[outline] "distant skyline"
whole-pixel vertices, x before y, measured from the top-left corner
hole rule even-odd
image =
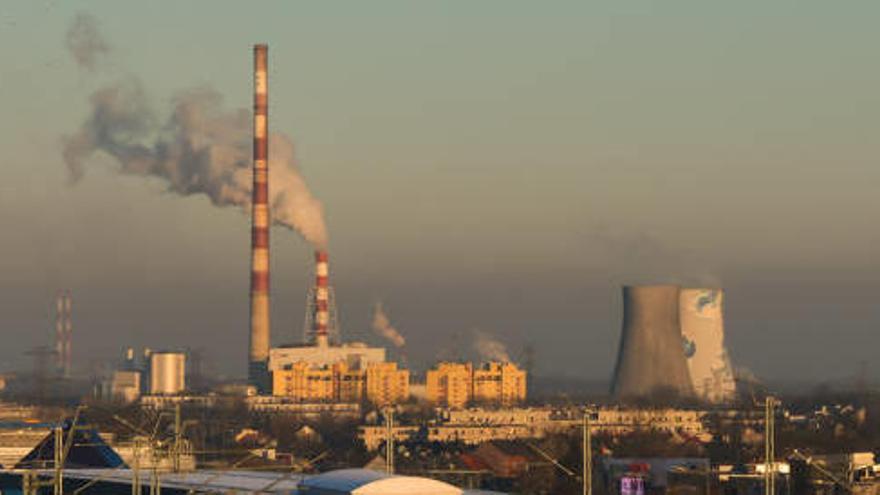
[[[120,358],[125,347],[203,348],[215,371],[244,377],[247,347],[249,218],[234,208],[213,207],[204,196],[182,197],[165,192],[159,181],[117,174],[118,165],[105,154],[89,157],[84,177],[74,185],[61,157],[63,138],[75,134],[89,114],[89,95],[112,81],[139,77],[148,102],[163,121],[175,96],[188,89],[212,87],[228,109],[251,108],[251,46],[262,41],[270,46],[270,127],[293,138],[300,171],[326,211],[331,267],[345,338],[382,343],[370,330],[373,306],[380,300],[393,325],[406,337],[408,358],[420,368],[455,345],[469,347],[477,329],[504,341],[515,358],[525,343],[535,343],[539,374],[608,380],[620,335],[620,284],[667,282],[725,288],[727,341],[732,361],[765,379],[814,381],[854,377],[866,362],[870,379],[880,379],[873,352],[880,342],[879,167],[880,68],[875,64],[880,5],[875,2],[739,2],[721,5],[692,0],[591,3],[503,1],[418,3],[382,0],[368,3],[244,2],[21,2],[0,4],[0,294],[0,371],[31,368],[27,348],[50,342],[54,292],[67,287],[73,292],[74,370],[86,374],[93,363]],[[312,268],[310,247],[292,231],[272,230],[272,342],[299,341]],[[80,12],[93,16],[108,44],[106,58],[94,72],[78,68],[64,45],[68,29]]]

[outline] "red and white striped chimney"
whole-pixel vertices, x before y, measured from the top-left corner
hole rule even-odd
[[[64,366],[65,332],[64,334],[65,326],[65,301],[64,292],[59,290],[56,295],[55,308],[55,339],[54,343],[55,359],[55,364],[56,370],[59,374],[63,374]]]
[[[63,376],[66,378],[70,377],[72,365],[72,298],[70,290],[65,291],[64,304],[64,328],[63,351]]]
[[[249,379],[251,383],[260,387],[265,387],[270,343],[270,328],[269,235],[270,215],[268,203],[268,105],[267,44],[254,45],[254,120],[252,215],[251,274],[250,304]]]
[[[315,256],[315,288],[314,295],[315,299],[314,304],[314,327],[313,331],[315,345],[321,347],[326,347],[329,343],[328,333],[329,317],[329,272],[328,255],[326,251],[316,251]]]

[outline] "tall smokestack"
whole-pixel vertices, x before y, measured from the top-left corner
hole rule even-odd
[[[55,322],[54,351],[55,365],[56,371],[60,376],[64,371],[64,314],[65,302],[64,293],[59,290],[56,295],[55,306]]]
[[[64,327],[63,350],[63,376],[66,378],[70,377],[72,365],[72,297],[69,290],[65,292],[64,305]]]
[[[329,344],[328,333],[328,325],[330,320],[329,307],[329,274],[328,255],[326,251],[316,251],[315,256],[316,265],[315,268],[315,276],[314,309],[315,313],[314,320],[314,344],[320,347],[325,347]]]
[[[253,170],[252,209],[251,282],[250,297],[249,382],[263,390],[267,385],[267,369],[270,340],[269,270],[269,235],[270,215],[268,203],[269,192],[268,183],[268,91],[267,57],[268,46],[264,44],[254,45],[254,61]]]

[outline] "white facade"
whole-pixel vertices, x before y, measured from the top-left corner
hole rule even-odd
[[[338,346],[299,346],[271,348],[269,362],[269,372],[282,369],[302,360],[318,367],[329,366],[342,361],[346,362],[351,369],[365,369],[368,364],[386,362],[386,349],[370,347],[361,343],[351,343]]]
[[[140,372],[136,371],[116,371],[114,373],[111,385],[111,394],[113,399],[127,403],[137,400],[140,395],[141,385],[140,376]]]
[[[688,366],[694,390],[698,397],[713,403],[726,402],[735,399],[736,388],[732,369],[724,342],[723,299],[723,291],[719,289],[682,289],[680,295],[680,323]]]
[[[185,355],[182,353],[168,352],[156,352],[151,355],[150,362],[150,392],[154,395],[173,395],[182,393],[185,389]]]

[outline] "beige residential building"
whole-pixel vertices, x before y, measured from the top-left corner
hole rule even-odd
[[[427,391],[426,396],[428,401],[451,408],[461,408],[473,402],[487,404],[508,406],[523,402],[526,397],[526,372],[511,363],[491,362],[480,368],[475,368],[469,363],[456,363],[442,362],[435,369],[428,371],[426,379]]]
[[[499,404],[505,406],[513,405],[524,401],[526,396],[526,372],[511,363],[500,363],[495,362],[487,364],[484,368],[474,370],[473,384],[473,401],[481,403]]]
[[[348,365],[344,362],[338,362],[332,366],[333,370],[333,376],[336,400],[339,402],[360,402],[364,400],[366,375],[363,371],[356,369],[350,369]]]
[[[403,402],[409,397],[409,370],[398,370],[397,363],[389,362],[384,363],[374,363],[367,366],[366,373],[366,392],[367,400],[372,403],[378,405],[385,405]]]
[[[455,408],[465,407],[472,399],[473,377],[473,366],[468,363],[457,363],[443,362],[438,364],[436,368],[428,371],[426,376],[427,394],[428,401],[437,404]]]
[[[582,427],[584,410],[580,408],[497,408],[439,409],[435,419],[424,424],[428,442],[459,442],[469,445],[476,445],[487,441],[542,438],[550,434],[576,430]],[[668,433],[679,441],[709,441],[712,437],[704,424],[708,412],[697,410],[669,409],[635,409],[599,408],[592,411],[592,433],[616,436],[629,434],[638,431],[656,431]],[[371,451],[376,448],[384,441],[388,429],[383,425],[364,425],[359,428],[359,437]],[[420,431],[420,425],[400,425],[395,427],[395,436],[398,440],[411,438]]]
[[[335,397],[333,376],[335,371],[331,368],[325,367],[317,368],[303,361],[291,364],[287,368],[272,371],[273,395],[289,397],[295,400],[313,402],[333,401]]]
[[[401,402],[407,399],[409,394],[409,370],[399,370],[396,363],[368,363],[365,369],[352,369],[346,362],[341,361],[329,366],[318,366],[304,361],[300,361],[272,371],[273,396],[283,397],[302,402],[327,402],[356,403],[366,400],[378,405],[383,405]]]

